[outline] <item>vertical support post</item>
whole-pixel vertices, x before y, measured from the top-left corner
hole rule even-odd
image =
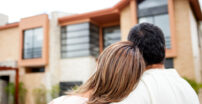
[[[177,49],[176,36],[176,32],[175,28],[176,30],[175,24],[175,20],[174,5],[174,0],[168,0],[168,12],[169,16],[170,30],[171,45],[171,49],[167,49],[166,52],[166,57],[175,57],[177,53]]]
[[[102,27],[100,27],[99,30],[99,42],[100,54],[102,52],[104,47],[103,44],[103,34]]]
[[[19,104],[19,102],[18,98],[19,96],[18,97],[19,90],[19,71],[17,67],[15,70],[16,71],[15,82],[15,104]]]
[[[133,26],[137,24],[138,24],[138,20],[137,7],[137,2],[135,0],[131,0],[130,2],[130,6],[131,18],[131,25]]]

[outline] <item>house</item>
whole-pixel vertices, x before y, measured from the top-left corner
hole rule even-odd
[[[202,19],[202,13],[198,0],[126,0],[122,0],[117,4],[110,8],[82,14],[67,14],[54,12],[50,15],[44,14],[23,18],[19,22],[7,24],[8,17],[4,15],[0,15],[0,39],[0,66],[10,66],[19,68],[20,79],[25,85],[28,91],[26,101],[27,104],[33,104],[32,92],[34,88],[37,88],[43,85],[49,90],[54,84],[59,84],[62,91],[76,84],[83,84],[95,70],[97,57],[106,47],[115,42],[127,40],[127,36],[130,28],[139,23],[146,22],[152,23],[160,27],[163,31],[165,35],[166,45],[166,53],[165,68],[175,68],[181,76],[196,80],[201,83],[202,79],[202,60],[202,30],[200,27],[200,22]],[[7,82],[14,82],[15,74],[11,71],[1,71],[0,76],[7,76]]]

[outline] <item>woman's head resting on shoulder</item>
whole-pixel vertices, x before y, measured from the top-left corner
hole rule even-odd
[[[142,74],[145,69],[145,64],[142,56],[138,49],[133,43],[128,41],[123,41],[125,42],[120,42],[113,44],[108,47],[102,52],[98,58],[96,69],[96,72],[91,76],[87,82],[78,89],[79,90],[74,93],[78,94],[82,94],[85,93],[90,92],[89,97],[88,95],[89,100],[88,100],[87,104],[105,104],[113,102],[118,102],[122,100],[129,95],[130,92],[134,89],[140,78]]]

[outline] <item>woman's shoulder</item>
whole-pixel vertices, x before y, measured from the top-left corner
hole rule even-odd
[[[49,104],[85,104],[87,102],[88,98],[86,98],[78,96],[62,96],[60,97],[59,97],[50,102]]]

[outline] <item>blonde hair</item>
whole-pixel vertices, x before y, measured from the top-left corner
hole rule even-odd
[[[98,58],[97,64],[96,71],[89,79],[86,83],[79,88],[75,93],[77,94],[81,94],[85,93],[89,91],[91,92],[87,104],[107,104],[113,102],[118,102],[122,100],[129,95],[129,94],[136,86],[145,68],[145,64],[142,56],[139,50],[136,46],[134,46],[132,42],[124,41],[126,42],[119,42],[111,45],[102,52]]]

